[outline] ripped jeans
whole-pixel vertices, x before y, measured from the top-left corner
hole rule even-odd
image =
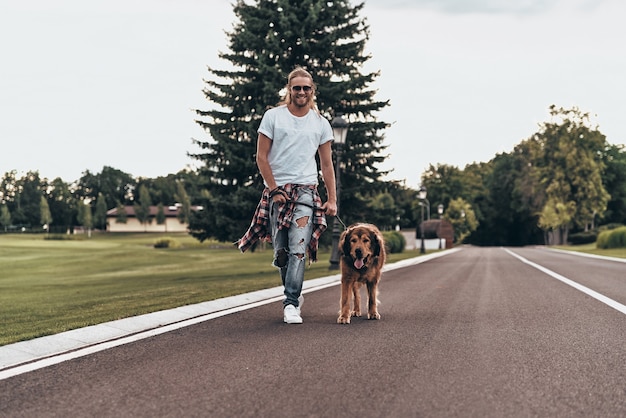
[[[296,307],[299,305],[298,298],[301,293],[303,284],[307,250],[312,235],[313,201],[312,191],[303,189],[299,191],[298,201],[305,204],[296,204],[292,222],[289,228],[277,229],[278,222],[279,204],[271,202],[270,219],[274,252],[274,258],[273,265],[279,268],[284,290],[285,298],[283,302],[283,306],[292,305]]]

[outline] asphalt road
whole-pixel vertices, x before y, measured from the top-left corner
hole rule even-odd
[[[626,263],[582,257],[538,248],[469,248],[420,264],[385,272],[381,284],[381,320],[354,319],[350,325],[338,325],[339,287],[334,286],[305,295],[302,325],[284,325],[280,301],[260,306],[37,370],[0,381],[0,417],[126,417],[625,417],[626,412]]]

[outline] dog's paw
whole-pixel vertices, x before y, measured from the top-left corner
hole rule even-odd
[[[350,317],[339,316],[337,320],[337,323],[340,324],[350,324]]]
[[[350,314],[350,316],[355,317],[360,317],[362,316],[360,311],[351,311]]]
[[[373,312],[375,313],[368,313],[368,319],[373,320],[379,320],[381,317],[379,313],[377,312]]]

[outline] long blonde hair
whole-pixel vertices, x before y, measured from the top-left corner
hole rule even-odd
[[[305,77],[310,79],[311,84],[312,88],[311,93],[309,97],[309,105],[310,109],[314,110],[319,114],[316,103],[316,84],[314,83],[312,75],[301,66],[297,66],[289,73],[288,78],[288,82],[285,88],[286,91],[284,96],[283,96],[279,105],[289,105],[291,102],[291,83],[294,78],[299,77]]]

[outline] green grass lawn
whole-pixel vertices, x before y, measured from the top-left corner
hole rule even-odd
[[[82,236],[61,240],[45,240],[43,235],[9,234],[0,236],[0,345],[6,344],[127,317],[215,299],[280,285],[278,271],[270,265],[272,258],[271,246],[242,254],[233,246],[212,242],[201,243],[186,234],[95,234],[90,238]],[[305,274],[306,280],[338,273],[328,270],[329,251],[320,251],[318,263],[312,264]],[[180,248],[156,249],[153,244],[162,237],[171,237],[181,244]],[[389,255],[389,262],[419,256],[418,250]]]

